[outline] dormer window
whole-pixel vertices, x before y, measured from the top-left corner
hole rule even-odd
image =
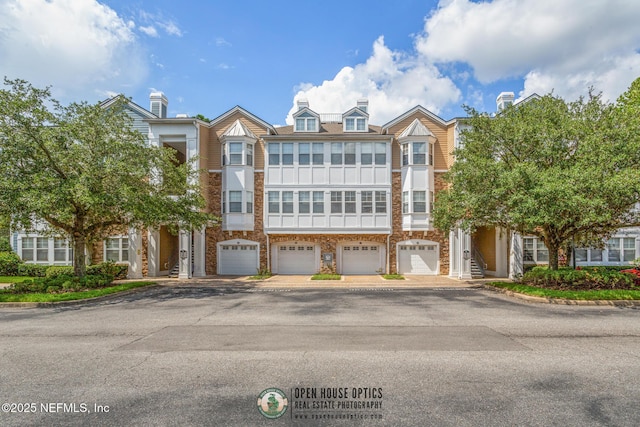
[[[312,117],[301,117],[296,119],[295,132],[315,132],[317,129],[317,122],[316,118]]]
[[[300,109],[300,110],[293,114],[294,122],[294,132],[318,132],[319,128],[318,124],[320,116],[305,106]]]
[[[360,108],[354,108],[343,115],[343,132],[366,132],[368,129],[368,114]]]
[[[345,124],[345,131],[365,131],[366,129],[366,119],[364,118],[347,118]]]

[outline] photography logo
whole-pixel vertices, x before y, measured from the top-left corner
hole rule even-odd
[[[270,419],[275,419],[284,415],[288,407],[288,401],[287,397],[283,391],[277,388],[268,388],[260,393],[257,402],[258,409],[263,416]]]

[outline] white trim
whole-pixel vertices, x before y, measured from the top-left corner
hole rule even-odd
[[[256,246],[255,254],[256,256],[255,260],[256,270],[260,268],[260,242],[243,239],[231,239],[224,241],[220,241],[216,243],[216,261],[217,266],[216,270],[216,274],[221,274],[221,255],[223,246]]]
[[[237,105],[219,116],[210,121],[206,126],[210,128],[213,127],[230,116],[236,113],[239,113],[263,127],[270,133],[277,133],[274,127],[270,124],[251,113],[241,107]]]

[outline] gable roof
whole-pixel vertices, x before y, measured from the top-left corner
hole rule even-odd
[[[253,139],[257,139],[254,133],[249,129],[238,119],[233,124],[229,129],[226,130],[222,136],[231,137],[248,137]]]
[[[215,118],[209,122],[209,127],[212,127],[224,120],[235,113],[239,113],[267,129],[269,133],[275,134],[276,132],[275,128],[270,124],[251,113],[238,105],[219,116]]]
[[[447,122],[435,114],[418,104],[417,106],[408,111],[382,126],[383,131],[389,131],[387,130],[402,121],[406,119],[417,112],[419,112],[426,116],[430,118],[434,121],[444,126],[451,122]]]
[[[369,114],[360,108],[358,107],[354,107],[341,115],[344,117],[348,117],[353,116],[369,118]]]
[[[152,119],[153,118],[158,118],[158,116],[145,109],[124,96],[120,94],[101,102],[100,106],[103,108],[107,108],[115,103],[118,99],[123,98],[125,99],[129,108],[140,115],[144,118]]]
[[[433,133],[416,118],[399,136],[398,138],[408,137],[415,136],[427,136],[436,137]]]

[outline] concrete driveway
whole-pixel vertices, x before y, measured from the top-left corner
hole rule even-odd
[[[565,306],[522,303],[483,289],[450,287],[411,289],[355,287],[331,289],[313,289],[274,287],[259,288],[247,282],[212,285],[185,281],[99,302],[39,309],[0,309],[0,396],[8,411],[0,414],[0,425],[197,426],[354,425],[457,426],[640,426],[640,310],[630,308]],[[269,420],[258,411],[257,403],[261,393],[276,387],[288,396],[289,408],[282,418]],[[264,399],[276,395],[268,391]]]

